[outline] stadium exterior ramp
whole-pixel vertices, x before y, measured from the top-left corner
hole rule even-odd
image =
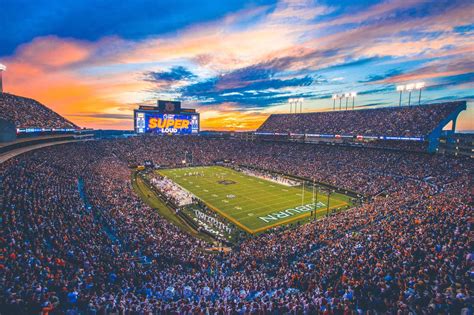
[[[445,126],[452,122],[451,129],[452,130],[446,131],[447,140],[451,139],[454,134],[456,129],[457,119],[459,115],[462,111],[467,109],[467,101],[458,101],[459,105],[440,122],[427,137],[428,143],[429,143],[428,148],[428,152],[432,153],[437,152],[439,146],[439,142],[441,135],[442,137],[443,130]]]

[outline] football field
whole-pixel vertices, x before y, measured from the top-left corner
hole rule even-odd
[[[257,233],[272,227],[300,220],[309,219],[313,213],[317,218],[327,214],[328,195],[320,191],[313,191],[313,187],[307,187],[303,190],[302,186],[291,187],[242,173],[229,168],[218,166],[209,166],[207,167],[194,167],[171,169],[165,169],[156,171],[161,175],[169,178],[204,202],[208,207],[217,212],[242,229],[250,233]],[[331,193],[329,201],[329,210],[349,206],[349,197],[343,194]]]

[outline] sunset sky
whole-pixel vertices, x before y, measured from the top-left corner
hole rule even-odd
[[[125,129],[133,129],[132,111],[139,104],[153,104],[158,99],[182,100],[185,107],[197,108],[201,114],[202,129],[226,129],[247,130],[256,129],[269,114],[288,111],[288,98],[303,97],[305,111],[320,111],[332,108],[331,94],[355,91],[359,94],[355,102],[357,106],[376,106],[398,105],[398,96],[394,85],[424,81],[427,86],[422,95],[422,102],[438,102],[456,99],[468,100],[469,110],[463,113],[457,127],[463,130],[474,130],[474,1],[435,1],[413,0],[385,1],[245,1],[241,0],[209,1],[91,1],[62,0],[34,1],[3,0],[0,9],[0,62],[8,66],[3,78],[6,92],[33,98],[45,104],[82,127]],[[404,103],[408,102],[408,94],[404,94]],[[419,101],[417,92],[412,99]]]

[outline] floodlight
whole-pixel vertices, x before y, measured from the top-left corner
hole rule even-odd
[[[288,101],[288,102],[290,106],[290,113],[292,113],[292,106],[295,102],[297,100],[293,98],[289,98]],[[295,106],[296,108],[296,103]]]
[[[419,82],[415,84],[415,89],[421,89],[425,87],[425,82]]]
[[[415,88],[415,84],[408,84],[407,83],[406,88],[407,91],[411,91]]]
[[[352,108],[354,111],[354,104],[356,95],[357,97],[357,92],[351,92],[350,95],[352,98]]]
[[[419,82],[417,83],[416,83],[415,87],[418,91],[419,89],[419,100],[418,105],[422,104],[421,103],[421,92],[422,90],[425,86],[425,82]]]
[[[303,98],[299,98],[299,102],[303,102]]]
[[[396,90],[401,92],[405,90],[405,85],[398,85],[396,88]]]
[[[6,66],[2,64],[0,64],[0,94],[4,93],[3,92],[3,80],[2,75],[3,71],[7,70],[6,69]]]
[[[335,104],[336,100],[337,98],[338,100],[339,96],[338,94],[334,94],[332,95],[333,103],[333,110],[334,110],[336,109]]]
[[[347,98],[351,97],[350,96],[350,93],[345,93],[344,97],[345,96]]]

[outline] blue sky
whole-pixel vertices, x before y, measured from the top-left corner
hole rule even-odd
[[[5,77],[6,91],[36,98],[82,126],[131,129],[131,113],[136,104],[153,103],[157,98],[178,99],[202,112],[204,128],[253,130],[271,113],[288,111],[288,98],[303,97],[305,111],[328,110],[332,105],[331,94],[356,91],[356,106],[385,106],[398,104],[397,84],[427,82],[421,98],[423,103],[457,99],[473,100],[474,96],[474,25],[472,17],[473,1],[443,1],[408,0],[400,1],[99,1],[18,1],[4,0],[0,14],[0,61],[9,67]],[[459,128],[474,130],[472,105],[462,116]]]

